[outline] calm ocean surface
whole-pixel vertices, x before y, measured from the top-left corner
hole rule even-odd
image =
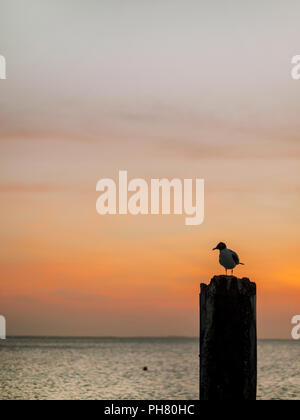
[[[51,338],[11,338],[0,343],[0,399],[198,399],[198,340],[179,338],[101,338],[97,339]],[[288,399],[300,400],[300,341],[266,340],[258,344],[259,366],[258,399]],[[143,371],[143,366],[148,366],[148,371]]]

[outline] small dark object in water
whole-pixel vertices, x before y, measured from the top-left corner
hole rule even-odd
[[[148,371],[148,367],[146,365],[143,369],[143,371]]]

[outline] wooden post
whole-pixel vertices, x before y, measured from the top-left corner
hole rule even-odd
[[[255,400],[257,384],[257,343],[256,320],[256,284],[251,282],[247,278],[239,279],[233,276],[214,276],[209,285],[201,284],[200,305],[200,400]]]

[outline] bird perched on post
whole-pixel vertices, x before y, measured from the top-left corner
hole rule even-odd
[[[219,256],[219,260],[220,264],[224,267],[226,271],[226,275],[227,275],[227,270],[231,268],[231,273],[233,276],[233,269],[238,265],[245,265],[239,261],[239,257],[237,253],[227,248],[226,244],[222,242],[221,242],[212,250],[217,250],[217,248],[220,252]]]

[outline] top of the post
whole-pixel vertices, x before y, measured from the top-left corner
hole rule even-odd
[[[244,278],[240,279],[234,276],[218,275],[220,276],[214,276],[211,280],[209,285],[202,283],[201,286],[201,293],[207,293],[215,295],[228,295],[232,296],[239,295],[251,296],[256,295],[256,285],[254,282],[250,282],[249,278]]]

